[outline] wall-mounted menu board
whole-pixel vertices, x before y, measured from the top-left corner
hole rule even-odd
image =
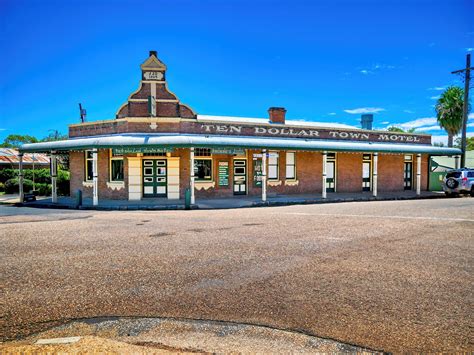
[[[228,186],[229,184],[229,164],[228,162],[220,161],[218,164],[218,185],[221,186]]]

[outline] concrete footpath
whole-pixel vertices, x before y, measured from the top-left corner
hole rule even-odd
[[[433,192],[427,191],[423,192],[418,196],[415,191],[405,191],[403,192],[391,192],[381,193],[376,197],[372,196],[372,192],[348,193],[328,193],[326,199],[322,199],[321,195],[313,194],[285,195],[277,195],[269,196],[266,202],[262,201],[260,196],[235,196],[227,198],[196,198],[196,204],[191,206],[192,209],[226,209],[250,207],[279,206],[305,204],[312,204],[346,202],[363,201],[377,201],[446,198],[442,192]],[[165,198],[149,198],[139,201],[117,200],[99,200],[99,206],[93,206],[92,198],[84,198],[81,206],[77,209],[76,200],[70,197],[59,197],[57,203],[52,203],[51,197],[38,197],[37,201],[24,203],[20,203],[18,195],[4,195],[0,197],[0,204],[13,204],[17,206],[44,208],[75,209],[94,210],[180,210],[185,209],[185,203],[184,199],[176,200],[169,200]]]

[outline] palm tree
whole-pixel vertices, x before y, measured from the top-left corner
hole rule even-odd
[[[448,147],[453,147],[453,137],[461,132],[463,120],[463,112],[464,92],[462,88],[455,86],[451,86],[446,89],[439,98],[435,107],[437,114],[437,121],[441,128],[445,129],[448,134]]]

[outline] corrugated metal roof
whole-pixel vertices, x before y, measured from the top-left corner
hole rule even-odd
[[[0,165],[15,165],[19,164],[19,156],[18,158],[19,151],[15,149],[9,148],[0,148]],[[32,154],[24,154],[23,159],[23,163],[28,164],[32,164],[45,165],[50,165],[50,158],[45,154],[37,153]]]
[[[278,149],[328,151],[371,152],[418,153],[437,155],[457,155],[461,153],[460,149],[439,147],[429,145],[411,144],[378,143],[368,142],[338,141],[287,138],[252,137],[232,136],[204,135],[149,134],[118,134],[113,135],[74,138],[69,140],[28,144],[23,145],[20,150],[24,152],[44,152],[52,150],[62,151],[75,150],[81,150],[95,148],[134,147],[138,146],[157,147],[236,147],[254,149]]]

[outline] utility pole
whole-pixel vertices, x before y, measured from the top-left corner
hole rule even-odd
[[[465,79],[464,81],[465,85],[464,92],[463,115],[462,133],[461,146],[462,153],[461,158],[461,168],[466,167],[466,133],[468,116],[469,96],[470,75],[470,71],[474,69],[474,67],[471,67],[470,54],[466,54],[466,66],[464,69],[453,71],[452,74],[465,74]]]

